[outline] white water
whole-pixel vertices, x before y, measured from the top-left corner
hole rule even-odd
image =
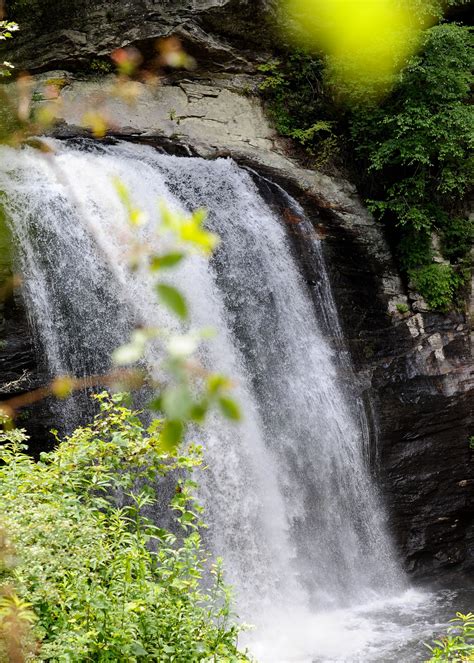
[[[384,526],[385,514],[368,472],[362,411],[351,387],[348,367],[342,385],[333,352],[323,337],[305,283],[294,260],[284,226],[259,194],[250,176],[230,160],[209,161],[163,156],[150,148],[126,144],[91,149],[54,143],[56,155],[45,156],[28,149],[19,152],[3,147],[0,183],[16,238],[28,307],[52,374],[88,375],[106,370],[112,349],[123,343],[137,323],[172,328],[177,324],[157,306],[149,275],[143,268],[132,274],[128,269],[130,230],[112,181],[118,176],[151,220],[141,231],[144,241],[156,244],[157,199],[163,198],[170,207],[193,209],[204,206],[209,211],[209,225],[223,240],[212,265],[195,256],[171,278],[190,301],[192,327],[214,326],[219,336],[201,353],[205,365],[234,377],[246,420],[236,428],[212,416],[202,435],[210,470],[200,477],[213,551],[224,557],[229,580],[235,584],[240,615],[257,628],[247,639],[254,654],[262,661],[389,661],[383,647],[418,636],[408,615],[422,612],[429,597],[407,589]],[[319,247],[314,245],[321,275],[321,299],[328,326],[341,335]],[[62,413],[70,427],[83,417],[83,400]],[[159,359],[150,352],[148,359],[152,369]]]

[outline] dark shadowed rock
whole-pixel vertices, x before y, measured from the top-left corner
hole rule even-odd
[[[7,44],[6,48],[13,48],[15,65],[31,72],[57,68],[77,70],[86,68],[94,58],[106,56],[117,48],[132,44],[139,47],[146,53],[152,53],[156,39],[176,34],[182,38],[191,54],[198,56],[202,66],[204,60],[212,69],[241,71],[254,69],[255,50],[263,51],[270,48],[270,38],[265,26],[275,2],[270,0],[110,0],[106,3],[95,0],[32,0],[25,9],[11,1],[10,17],[18,19],[22,29],[15,38],[15,44]]]
[[[19,287],[15,285],[14,258],[9,233],[0,210],[0,401],[29,393],[45,383],[46,373],[41,357],[41,353],[35,344],[33,331],[30,326]],[[42,401],[19,410],[16,422],[19,427],[26,427],[31,438],[31,449],[34,455],[52,445],[53,437],[48,433],[53,424],[49,402]]]

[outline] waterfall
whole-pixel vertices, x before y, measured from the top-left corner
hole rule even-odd
[[[152,245],[158,241],[153,230],[160,198],[171,208],[191,210],[204,206],[208,211],[208,226],[223,239],[211,263],[195,256],[173,272],[169,280],[184,292],[190,305],[192,327],[214,326],[218,335],[202,352],[202,360],[208,367],[233,377],[245,419],[235,426],[213,415],[200,434],[209,468],[199,478],[209,526],[209,546],[224,559],[229,581],[235,584],[240,615],[263,630],[271,627],[278,609],[282,630],[298,616],[370,602],[402,591],[404,582],[385,530],[385,515],[367,466],[364,420],[348,364],[343,370],[321,329],[331,329],[335,337],[341,334],[319,243],[297,203],[286,197],[310,238],[319,279],[319,306],[315,306],[294,254],[284,223],[273,206],[264,200],[251,174],[227,158],[213,161],[164,155],[151,148],[125,143],[98,146],[88,142],[63,143],[51,141],[54,152],[46,155],[31,149],[1,149],[0,191],[16,241],[28,312],[52,374],[70,373],[83,376],[107,370],[112,349],[124,342],[137,323],[170,328],[178,324],[156,304],[151,278],[143,269],[131,275],[127,268],[131,232],[112,181],[119,176],[151,221],[139,230],[143,240]],[[71,426],[84,419],[84,400],[78,398],[62,410],[66,425]],[[159,359],[151,351],[148,360],[152,369]],[[325,321],[315,313],[323,309]]]

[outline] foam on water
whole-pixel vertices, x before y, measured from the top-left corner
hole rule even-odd
[[[429,593],[410,589],[394,597],[385,600],[381,598],[368,603],[352,607],[311,613],[305,610],[278,611],[268,615],[268,624],[258,632],[246,637],[252,653],[262,663],[419,663],[427,658],[429,653],[424,643],[429,643],[436,632],[442,633],[446,627],[446,622],[454,613],[454,592]],[[448,606],[452,606],[450,613]]]

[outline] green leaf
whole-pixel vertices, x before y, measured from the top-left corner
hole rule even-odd
[[[199,403],[195,403],[192,407],[190,413],[190,418],[194,421],[198,423],[203,423],[205,419],[208,409],[208,405],[207,401],[202,401]]]
[[[192,522],[196,520],[196,516],[192,512],[186,511],[181,517],[182,522],[188,523]]]
[[[207,383],[209,394],[214,396],[220,391],[224,389],[228,389],[230,385],[230,382],[228,378],[220,374],[212,374],[207,378]]]
[[[160,439],[161,445],[164,450],[169,453],[175,453],[182,439],[184,432],[184,424],[180,421],[168,420],[161,432]]]
[[[150,401],[147,406],[150,409],[157,412],[161,412],[163,409],[161,396],[157,396]],[[151,423],[153,424],[157,421],[159,421],[160,420],[155,420]]]
[[[150,269],[154,272],[160,270],[160,269],[171,268],[177,265],[182,261],[184,257],[183,253],[176,252],[172,252],[165,255],[160,256],[156,255],[151,258],[150,265]]]
[[[223,415],[227,418],[231,420],[237,421],[241,419],[240,408],[234,400],[227,397],[219,397],[218,402],[221,411]]]
[[[159,284],[155,287],[162,303],[167,306],[170,310],[178,316],[183,319],[187,318],[188,312],[186,301],[180,292],[173,287],[165,284]]]
[[[148,652],[144,649],[140,643],[136,642],[132,643],[131,648],[132,653],[136,656],[147,656]]]

